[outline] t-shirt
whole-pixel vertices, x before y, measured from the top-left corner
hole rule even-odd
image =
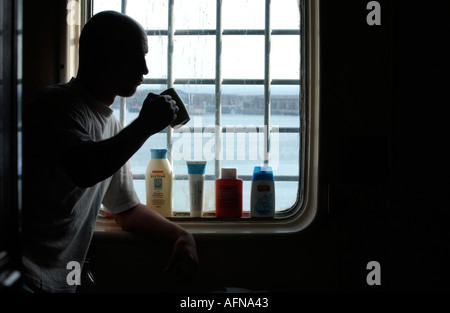
[[[114,175],[88,188],[81,188],[74,184],[66,174],[58,161],[63,153],[80,144],[108,139],[120,131],[121,127],[110,108],[97,100],[86,91],[76,78],[72,78],[70,82],[48,87],[24,110],[23,157],[23,169],[22,250],[23,273],[25,282],[48,292],[76,292],[74,281],[78,263],[82,268],[93,234],[99,209],[102,204],[109,213],[119,213],[135,207],[140,201],[134,189],[129,163],[124,164]]]

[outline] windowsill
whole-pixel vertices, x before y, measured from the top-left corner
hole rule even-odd
[[[318,207],[314,204],[312,208],[303,208],[296,214],[290,217],[258,218],[251,218],[247,211],[242,218],[218,218],[213,215],[208,215],[196,218],[191,218],[186,214],[169,218],[172,221],[178,224],[190,232],[197,237],[207,237],[237,235],[265,235],[288,234],[296,233],[308,227],[313,222]],[[113,218],[98,217],[94,235],[95,239],[137,239],[136,235],[123,231]]]

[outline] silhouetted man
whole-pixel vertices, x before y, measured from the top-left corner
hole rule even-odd
[[[173,252],[168,265],[168,269],[178,268],[186,279],[192,277],[198,265],[196,246],[193,236],[176,224],[171,222],[140,202],[134,189],[128,161],[149,137],[165,128],[176,116],[178,109],[171,97],[149,94],[144,102],[139,115],[131,124],[122,130],[110,107],[116,96],[128,97],[134,94],[148,72],[145,56],[148,51],[147,36],[143,28],[128,16],[115,12],[100,12],[91,18],[82,31],[79,48],[79,69],[76,77],[67,83],[46,87],[24,112],[23,162],[23,201],[22,224],[23,272],[25,285],[34,291],[57,292],[76,292],[76,285],[69,285],[66,280],[68,273],[67,264],[74,261],[83,264],[94,230],[99,209],[102,203],[124,230],[156,238],[169,239],[173,244]]]

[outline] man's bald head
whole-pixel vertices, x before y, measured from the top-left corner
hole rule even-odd
[[[97,97],[106,99],[103,101],[111,104],[115,96],[127,97],[132,95],[136,92],[136,88],[142,83],[144,74],[145,75],[149,72],[146,63],[146,55],[148,51],[148,45],[147,34],[141,25],[129,16],[113,11],[104,11],[95,15],[87,22],[82,31],[79,44],[79,65],[77,77],[83,81],[85,85],[89,85],[91,93],[103,94]]]
[[[140,24],[130,17],[121,13],[113,11],[103,11],[95,15],[87,22],[82,31],[79,42],[79,50],[80,66],[86,64],[90,66],[97,64],[103,60],[108,55],[119,52],[124,49],[135,48],[135,45],[140,43],[146,37],[146,33]]]

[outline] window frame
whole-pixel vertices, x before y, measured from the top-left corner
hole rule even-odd
[[[274,219],[261,219],[245,218],[233,219],[211,218],[173,217],[168,218],[195,233],[273,233],[296,232],[305,228],[312,222],[317,214],[318,206],[318,154],[319,120],[319,81],[320,73],[319,54],[320,50],[319,39],[319,1],[313,0],[305,0],[300,3],[302,25],[299,32],[301,43],[301,76],[297,83],[292,80],[274,79],[270,85],[270,70],[268,51],[270,55],[270,38],[275,33],[270,30],[270,16],[266,16],[266,23],[264,32],[265,40],[265,51],[266,67],[263,81],[265,102],[264,125],[270,125],[270,89],[271,85],[300,84],[300,127],[280,127],[280,132],[292,132],[300,134],[299,174],[294,177],[299,180],[299,188],[296,202],[290,209],[277,213]],[[222,79],[221,74],[220,56],[216,61],[216,76],[214,80],[204,80],[200,83],[207,84],[214,84],[216,89],[216,124],[221,125],[221,85],[231,84],[248,83],[252,82],[261,84],[261,80],[252,80]],[[238,35],[244,30],[223,30],[218,19],[216,30],[179,30],[175,31],[170,20],[167,32],[169,44],[168,52],[173,51],[170,47],[175,35],[186,35],[213,32],[216,37],[216,50],[221,51],[220,43],[223,35]],[[168,79],[145,79],[143,84],[164,84],[169,88],[181,83],[193,83],[190,79],[175,80],[170,69],[173,61],[171,56],[168,56]],[[125,126],[126,116],[126,99],[121,97],[120,114],[120,122]],[[165,131],[167,135],[167,146],[172,147],[173,131],[169,126]],[[84,1],[85,12],[90,12],[87,16],[92,16],[93,10],[93,1]],[[215,159],[215,179],[220,176],[220,160]],[[292,31],[275,30],[276,35],[292,34]],[[169,17],[173,12],[174,0],[169,0]],[[155,34],[160,35],[164,31],[147,30],[147,35]],[[122,13],[126,13],[126,0],[122,0]],[[239,175],[244,180],[251,181],[251,175]],[[295,175],[287,177],[277,176],[277,180],[292,179]],[[145,179],[143,174],[135,174],[133,179]],[[176,179],[188,179],[182,175],[176,175]],[[261,30],[252,30],[253,33],[261,35]],[[227,127],[223,127],[221,131],[222,135]],[[266,0],[266,5],[270,4],[270,0]]]

